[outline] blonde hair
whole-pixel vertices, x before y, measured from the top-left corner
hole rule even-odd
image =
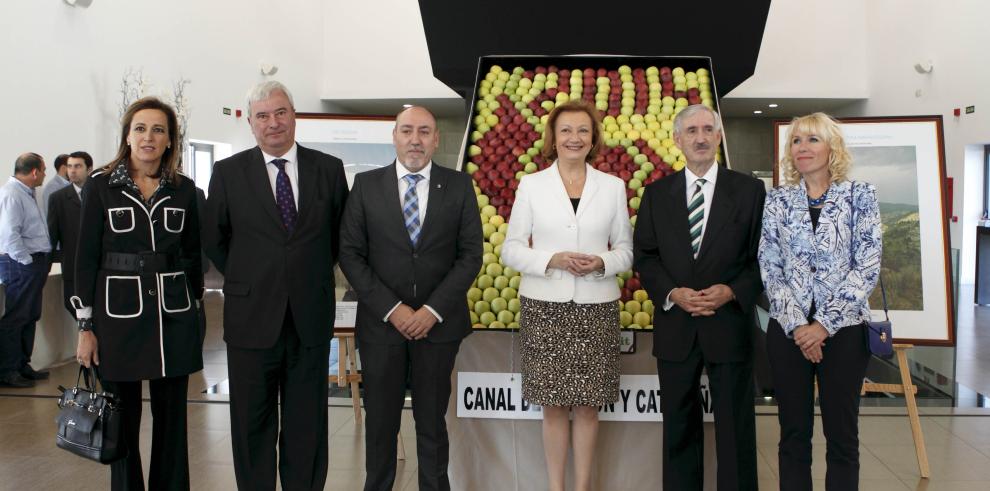
[[[838,122],[830,116],[821,112],[793,118],[786,134],[786,145],[783,157],[780,160],[781,170],[786,184],[793,185],[800,182],[801,176],[794,165],[790,150],[791,143],[795,132],[819,136],[829,148],[828,167],[830,175],[830,182],[834,183],[847,180],[847,175],[852,164],[852,159],[844,140],[843,134]]]

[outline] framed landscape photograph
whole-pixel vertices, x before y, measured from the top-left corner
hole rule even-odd
[[[392,139],[395,118],[391,116],[342,115],[315,113],[297,113],[296,140],[303,146],[327,153],[343,160],[346,175],[349,187],[353,185],[354,174],[368,170],[390,165],[396,156]]]
[[[882,277],[885,285],[895,341],[920,345],[950,346],[954,344],[954,326],[948,228],[946,210],[944,149],[941,116],[852,118],[839,119],[847,145],[853,158],[849,179],[873,184],[877,187],[883,231]],[[790,125],[789,121],[777,121],[774,126],[775,148],[774,185],[781,185],[780,159],[787,150],[786,133]],[[883,319],[881,295],[878,286],[869,299],[874,320]]]

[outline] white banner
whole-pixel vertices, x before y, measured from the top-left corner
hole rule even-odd
[[[457,396],[457,418],[513,419],[542,419],[542,410],[540,406],[529,403],[522,398],[521,374],[478,372],[458,372]],[[659,381],[657,375],[620,375],[620,401],[600,407],[599,418],[603,421],[628,421],[661,422]],[[701,375],[701,397],[705,421],[713,421],[712,405],[707,376]]]

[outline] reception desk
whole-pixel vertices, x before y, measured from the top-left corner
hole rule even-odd
[[[41,319],[37,324],[34,349],[31,364],[37,370],[53,367],[74,360],[78,334],[76,322],[64,307],[63,296],[63,286],[61,264],[57,263],[52,266],[43,291],[43,299]]]

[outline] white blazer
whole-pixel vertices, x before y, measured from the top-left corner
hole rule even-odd
[[[502,263],[523,273],[519,294],[532,299],[557,302],[602,303],[619,299],[620,293],[615,274],[630,270],[633,257],[632,230],[627,210],[626,187],[622,180],[588,166],[585,183],[576,214],[568,196],[555,162],[550,168],[523,177],[516,192],[506,239],[501,250]],[[552,255],[564,251],[598,255],[603,259],[605,270],[603,277],[593,273],[577,277],[564,270],[548,268]]]

